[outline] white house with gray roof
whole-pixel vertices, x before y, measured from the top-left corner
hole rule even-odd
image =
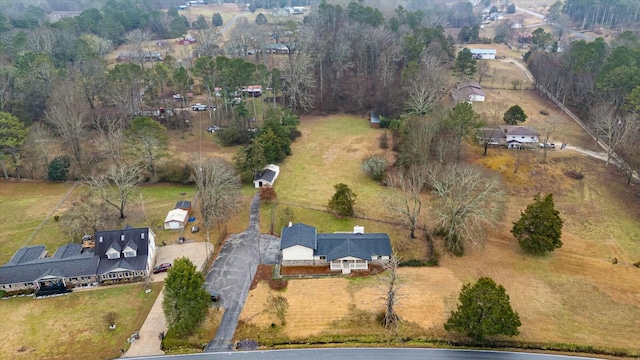
[[[327,234],[318,233],[315,227],[300,223],[296,223],[282,228],[280,249],[282,253],[282,265],[289,266],[329,265],[331,271],[341,271],[346,274],[354,270],[369,270],[369,263],[376,263],[385,262],[390,259],[392,252],[389,236],[385,233],[364,233],[364,227],[355,226],[353,232],[339,232]]]

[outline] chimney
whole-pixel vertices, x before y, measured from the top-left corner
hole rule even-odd
[[[289,222],[288,225],[288,227],[292,227],[292,222]]]
[[[357,225],[353,227],[355,228],[354,229],[353,233],[356,234],[364,234],[364,227],[362,226]]]

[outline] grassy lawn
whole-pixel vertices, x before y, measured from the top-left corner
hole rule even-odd
[[[74,183],[49,183],[34,181],[23,181],[19,182],[0,180],[0,203],[10,208],[10,216],[6,216],[0,219],[0,264],[6,263],[21,246],[44,244],[50,251],[54,251],[56,247],[69,242],[68,237],[59,228],[52,218],[45,225],[35,238],[28,243],[25,243],[31,235],[45,218],[64,197]]]
[[[0,301],[0,315],[3,319],[3,329],[10,330],[4,333],[0,349],[3,359],[106,359],[120,356],[120,348],[127,348],[127,339],[134,331],[139,330],[162,287],[162,283],[153,283],[151,293],[145,294],[144,284],[136,284],[108,287],[92,290],[77,291],[67,296],[36,300],[31,297],[14,298]],[[105,314],[112,311],[118,314],[115,330],[110,330],[103,318]],[[24,345],[26,352],[18,352]]]

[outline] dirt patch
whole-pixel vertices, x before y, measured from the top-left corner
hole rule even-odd
[[[275,290],[282,290],[286,288],[288,284],[288,281],[283,279],[273,279],[274,266],[270,265],[260,264],[257,269],[250,288],[252,290],[256,289],[258,285],[261,281],[267,282],[270,289]]]
[[[286,276],[294,276],[317,275],[340,275],[340,273],[335,271],[331,271],[329,265],[324,265],[320,266],[285,266],[281,267],[281,275]],[[352,271],[352,273],[347,276],[351,277],[355,277],[372,276],[384,272],[384,270],[382,266],[375,264],[369,264],[370,269],[366,270],[356,270]]]

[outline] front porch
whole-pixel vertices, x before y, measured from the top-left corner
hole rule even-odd
[[[350,274],[352,270],[368,270],[368,261],[359,259],[337,259],[330,262],[330,271],[340,271],[344,274]]]

